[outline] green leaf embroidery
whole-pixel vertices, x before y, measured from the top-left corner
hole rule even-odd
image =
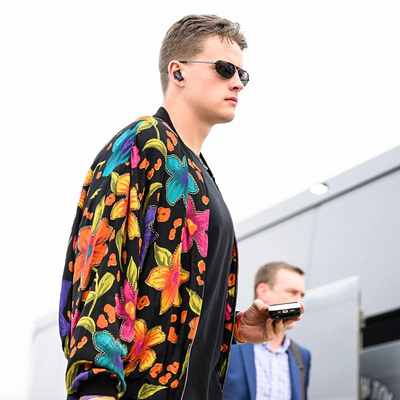
[[[96,330],[95,322],[94,321],[91,317],[85,316],[84,316],[80,318],[77,324],[77,327],[80,326],[84,328],[90,332],[91,333],[95,332]]]
[[[154,182],[156,183],[151,184],[149,190],[149,192],[144,202],[143,209],[143,216],[145,216],[150,198],[154,193],[156,190],[163,187],[162,183],[158,182]]]
[[[139,275],[138,269],[132,257],[131,257],[127,270],[127,277],[128,281],[132,284],[133,290],[137,290],[138,275]]]
[[[115,172],[111,172],[111,181],[110,186],[112,193],[116,194],[117,183],[119,176],[119,174]]]
[[[181,380],[185,373],[188,365],[188,362],[191,348],[191,344],[189,344],[188,349],[186,353],[184,362],[182,366],[182,371],[180,375],[179,380]]]
[[[97,229],[100,223],[103,213],[105,206],[105,197],[104,195],[100,202],[96,207],[94,215],[92,228],[92,232],[95,232]]]
[[[144,384],[141,388],[138,394],[138,399],[145,399],[151,396],[155,393],[159,391],[167,388],[166,386],[162,386],[149,384]]]
[[[160,247],[155,243],[154,244],[154,254],[156,262],[158,266],[170,266],[172,261],[171,262],[172,257],[171,253],[168,249]]]
[[[236,293],[236,288],[234,285],[228,292],[231,297],[235,297]]]
[[[227,358],[223,363],[221,369],[220,375],[224,375],[226,373],[227,363]]]
[[[123,242],[122,229],[120,229],[116,235],[115,240],[116,246],[118,250],[119,258],[119,263],[121,267],[122,271],[122,248]]]
[[[98,194],[101,190],[102,189],[97,189],[90,198],[90,199],[94,199]]]
[[[154,139],[149,139],[143,147],[143,151],[144,150],[148,148],[154,148],[162,153],[162,154],[165,158],[167,154],[167,150],[165,145],[161,140],[153,138]]]
[[[188,291],[190,297],[189,300],[189,305],[192,311],[198,315],[200,315],[201,310],[202,306],[202,299],[192,290],[188,288],[185,289]]]
[[[92,301],[96,298],[96,295],[94,291],[90,291],[88,294],[88,295],[85,301],[85,304],[87,304]]]
[[[114,282],[115,278],[115,277],[112,273],[108,272],[103,276],[103,277],[99,283],[97,291],[97,297],[100,297],[110,289]]]

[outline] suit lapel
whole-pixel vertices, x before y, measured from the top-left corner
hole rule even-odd
[[[250,394],[250,400],[256,400],[256,372],[254,356],[254,345],[249,343],[245,344],[240,345],[236,345],[239,346],[243,362],[246,379]]]
[[[300,371],[298,367],[292,352],[288,348],[289,364],[290,373],[291,389],[291,400],[302,400],[301,390],[298,389],[301,388],[301,380]]]

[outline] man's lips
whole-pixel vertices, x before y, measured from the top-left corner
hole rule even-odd
[[[233,102],[231,103],[237,104],[238,102],[238,98],[236,97],[231,97],[224,99],[227,101]]]

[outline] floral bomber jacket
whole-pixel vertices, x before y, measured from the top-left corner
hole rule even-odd
[[[68,361],[66,384],[68,394],[77,393],[81,385],[96,377],[109,384],[110,392],[97,394],[113,394],[120,398],[124,395],[140,399],[180,399],[185,387],[190,351],[201,313],[205,277],[207,270],[209,203],[207,188],[196,158],[167,123],[154,117],[142,117],[119,132],[99,153],[87,174],[81,193],[69,241],[60,297],[59,326],[65,355]],[[225,315],[225,329],[218,368],[221,387],[224,383],[233,334],[237,289],[237,253],[235,244],[233,248]]]

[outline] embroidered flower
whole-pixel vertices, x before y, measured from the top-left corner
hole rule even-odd
[[[73,284],[80,278],[80,286],[83,291],[86,288],[89,281],[91,268],[100,264],[103,258],[107,254],[108,248],[106,243],[111,235],[113,228],[109,226],[106,218],[103,218],[100,223],[95,233],[92,232],[92,226],[86,226],[80,229],[77,242],[77,248],[79,252],[75,262],[73,280]]]
[[[159,235],[156,233],[152,226],[154,222],[156,214],[156,207],[151,206],[146,210],[146,214],[144,220],[144,229],[143,240],[140,253],[140,268],[142,267],[145,256],[148,248],[151,243],[158,238]]]
[[[140,161],[139,149],[134,145],[131,150],[131,167],[132,169],[136,168]]]
[[[139,128],[144,121],[139,121],[133,129],[127,129],[115,142],[112,148],[112,154],[107,162],[106,166],[103,173],[103,176],[108,176],[116,167],[129,161],[131,156],[132,147],[136,133]],[[136,162],[137,158],[133,156],[134,158],[133,162]]]
[[[127,216],[128,226],[128,236],[131,241],[136,237],[140,237],[140,233],[139,224],[136,215],[132,212],[140,209],[140,202],[138,197],[136,188],[130,188],[130,174],[124,174],[120,176],[119,175],[116,186],[116,194],[125,196],[115,204],[112,209],[110,216],[111,220],[122,218]],[[130,195],[128,200],[128,194]],[[129,204],[129,210],[127,209]]]
[[[72,285],[72,282],[63,279],[62,282],[61,292],[60,296],[59,315],[59,332],[61,337],[65,337],[66,335],[70,333],[71,327],[71,325],[69,321],[64,317],[62,313],[67,303],[68,299],[68,294],[70,289]]]
[[[80,310],[76,310],[71,319],[71,335],[72,337],[75,331],[76,326],[79,320],[81,313],[81,311]]]
[[[155,351],[151,348],[165,341],[166,336],[164,332],[162,331],[161,326],[154,327],[148,331],[145,321],[141,319],[137,319],[134,326],[134,342],[129,353],[123,361],[128,363],[125,369],[125,374],[128,375],[139,365],[139,371],[142,372],[153,366],[157,358]]]
[[[160,315],[164,314],[172,305],[179,306],[182,301],[179,291],[179,286],[189,280],[190,273],[181,268],[181,244],[179,244],[172,256],[169,256],[171,260],[172,265],[160,266],[153,268],[150,272],[146,282],[148,285],[162,292],[160,303]]]
[[[225,317],[225,321],[229,321],[230,320],[232,315],[231,312],[232,314],[232,309],[228,302],[229,294],[228,292],[226,296],[227,302],[226,300]]]
[[[187,213],[185,223],[182,234],[182,252],[186,253],[191,249],[194,240],[196,243],[199,251],[202,256],[205,257],[207,256],[208,244],[208,236],[206,232],[208,228],[209,220],[209,210],[201,211],[196,211],[194,201],[190,195],[187,207]]]
[[[167,156],[166,163],[166,169],[170,176],[166,184],[167,198],[168,203],[173,206],[181,198],[183,199],[185,206],[187,203],[187,199],[188,193],[194,194],[198,192],[198,188],[192,176],[188,171],[188,167],[185,156],[182,158],[182,163],[176,155]]]
[[[120,330],[120,338],[125,341],[130,342],[133,340],[133,329],[136,317],[136,307],[137,303],[138,291],[133,290],[133,288],[129,281],[125,280],[124,284],[121,290],[120,297],[117,293],[115,297],[116,305],[116,313],[119,318],[123,319]]]
[[[126,386],[124,378],[124,375],[122,358],[127,355],[127,351],[126,347],[120,343],[118,339],[117,340],[107,331],[102,331],[93,333],[93,344],[96,349],[100,353],[96,356],[95,361],[98,366],[103,367],[115,373],[120,381],[122,391],[125,391]]]

